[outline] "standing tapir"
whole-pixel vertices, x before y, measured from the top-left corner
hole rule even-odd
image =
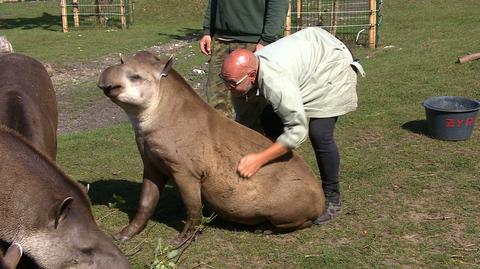
[[[57,269],[64,268],[92,269],[131,268],[126,258],[107,236],[98,227],[92,215],[90,202],[84,189],[64,174],[54,163],[51,159],[37,149],[27,140],[16,132],[0,125],[0,242],[5,243],[17,242],[22,246],[24,253],[20,261],[19,267],[32,268],[30,262],[41,268]]]
[[[32,144],[52,158],[54,160],[56,159],[57,137],[56,137],[58,117],[56,97],[50,77],[42,64],[36,60],[28,56],[15,53],[0,53],[0,123],[15,130],[32,142]]]
[[[131,223],[115,236],[119,240],[127,240],[142,230],[153,213],[158,202],[160,193],[169,178],[175,181],[187,210],[187,221],[177,240],[189,236],[201,219],[202,202],[206,203],[225,219],[239,223],[253,225],[265,222],[272,224],[276,230],[288,231],[309,226],[324,210],[324,197],[320,184],[306,163],[295,153],[280,158],[263,167],[256,175],[248,179],[242,179],[236,172],[237,165],[242,156],[265,148],[271,141],[259,134],[221,115],[201,99],[181,76],[172,67],[172,58],[165,63],[149,52],[141,52],[117,65],[105,69],[99,79],[98,85],[110,99],[126,111],[134,128],[137,143],[144,165],[144,175],[139,209]]]

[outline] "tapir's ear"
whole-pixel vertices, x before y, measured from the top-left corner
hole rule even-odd
[[[162,70],[161,74],[162,78],[163,76],[167,76],[168,73],[171,69],[173,65],[173,57],[174,59],[173,55],[171,55],[167,62],[164,66],[163,70]]]
[[[7,250],[3,259],[3,265],[1,261],[0,264],[0,268],[16,268],[18,263],[19,262],[23,252],[21,245],[17,243],[13,243]]]
[[[124,64],[124,61],[122,53],[119,53],[120,60],[121,64]]]
[[[66,197],[57,207],[55,213],[55,229],[57,228],[59,223],[66,218],[70,210],[71,205],[73,201],[73,198],[71,197]]]

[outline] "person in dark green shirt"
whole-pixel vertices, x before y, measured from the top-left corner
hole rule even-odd
[[[203,24],[203,36],[199,42],[201,52],[207,55],[211,55],[208,74],[207,85],[202,97],[211,105],[218,109],[223,111],[226,115],[231,117],[233,113],[231,102],[223,82],[219,77],[220,72],[224,59],[228,56],[230,52],[238,48],[243,48],[254,52],[275,41],[281,37],[285,19],[288,9],[289,0],[209,0]]]

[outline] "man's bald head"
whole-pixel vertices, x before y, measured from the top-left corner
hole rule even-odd
[[[258,60],[256,56],[249,50],[245,49],[236,49],[227,56],[223,63],[221,72],[223,77],[230,79],[237,79],[253,71],[256,73],[258,65]]]

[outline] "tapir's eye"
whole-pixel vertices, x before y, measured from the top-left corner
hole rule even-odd
[[[132,81],[137,81],[142,79],[142,77],[140,75],[136,74],[129,76],[129,79]]]

